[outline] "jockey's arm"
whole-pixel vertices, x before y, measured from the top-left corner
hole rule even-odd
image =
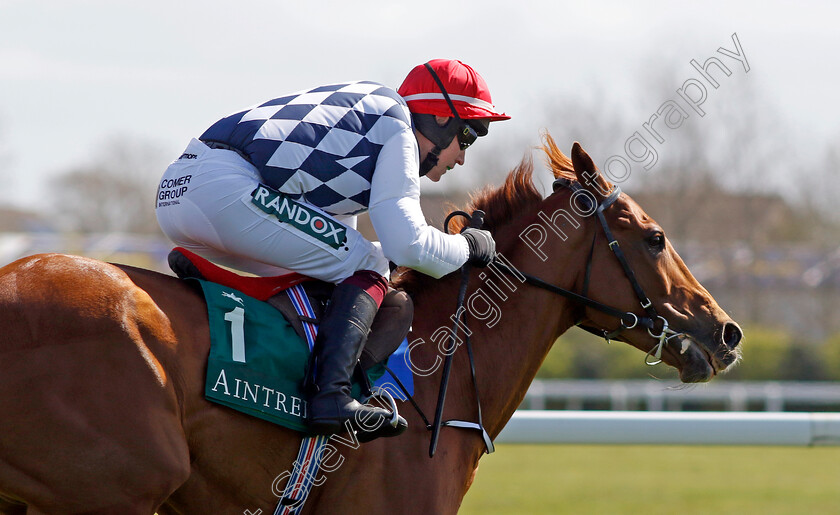
[[[468,260],[469,248],[466,238],[458,234],[448,235],[427,224],[419,203],[420,191],[419,182],[418,149],[415,137],[411,129],[407,128],[389,139],[380,152],[371,184],[371,193],[369,207],[369,216],[386,257],[398,265],[409,267],[434,277],[439,278],[460,268]]]

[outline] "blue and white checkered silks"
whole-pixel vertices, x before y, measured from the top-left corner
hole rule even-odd
[[[317,207],[332,215],[352,215],[366,210],[369,202],[371,182],[379,153],[388,139],[411,126],[410,112],[404,100],[392,89],[369,80],[324,86],[274,99],[253,108],[233,114],[217,122],[202,135],[200,139],[224,143],[242,151],[256,167],[267,185]]]

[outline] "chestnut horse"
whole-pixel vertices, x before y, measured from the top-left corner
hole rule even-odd
[[[271,514],[277,502],[278,477],[291,468],[302,436],[297,433],[205,401],[203,393],[209,338],[204,300],[195,290],[176,278],[149,271],[72,256],[49,254],[20,259],[0,271],[0,513],[195,514]],[[477,381],[474,387],[466,352],[455,350],[445,417],[476,421],[476,394],[480,397],[484,428],[495,439],[521,402],[537,370],[557,337],[575,324],[608,331],[630,324],[592,307],[510,277],[508,282],[474,269],[467,292]],[[356,446],[335,444],[337,452],[326,458],[320,479],[303,508],[306,513],[455,513],[470,485],[486,445],[479,431],[444,426],[435,457],[428,456],[430,434],[418,413],[405,401],[399,405],[410,426],[404,435]],[[526,160],[510,174],[502,188],[482,192],[472,204],[486,212],[486,226],[495,234],[497,249],[516,270],[534,275],[558,287],[585,293],[592,301],[646,317],[623,267],[613,254],[596,217],[576,216],[570,207],[573,191],[562,187],[544,200],[532,183],[532,165]],[[677,337],[657,340],[641,323],[618,337],[647,353],[661,341],[662,360],[678,369],[683,382],[707,381],[737,360],[741,331],[690,273],[656,223],[629,197],[621,193],[603,213],[641,287]],[[460,280],[457,273],[436,281],[408,270],[394,282],[414,295],[416,316],[411,335],[416,401],[426,414],[433,412],[442,375],[439,327],[450,327]],[[570,161],[547,136],[545,148],[555,176],[576,180],[599,202],[613,187],[599,174],[589,156],[575,143]]]

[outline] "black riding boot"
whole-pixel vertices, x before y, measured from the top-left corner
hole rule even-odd
[[[316,434],[334,434],[344,431],[346,421],[350,421],[352,427],[360,431],[366,428],[377,428],[387,424],[392,415],[386,410],[363,405],[350,396],[352,375],[378,307],[368,293],[354,285],[338,284],[332,294],[330,303],[321,320],[315,344],[316,360],[315,393],[311,400],[310,407],[309,431]]]

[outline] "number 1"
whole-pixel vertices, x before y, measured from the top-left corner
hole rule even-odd
[[[245,320],[243,307],[237,307],[229,312],[225,313],[224,320],[231,322],[232,357],[233,361],[246,363],[245,354],[244,322]]]

